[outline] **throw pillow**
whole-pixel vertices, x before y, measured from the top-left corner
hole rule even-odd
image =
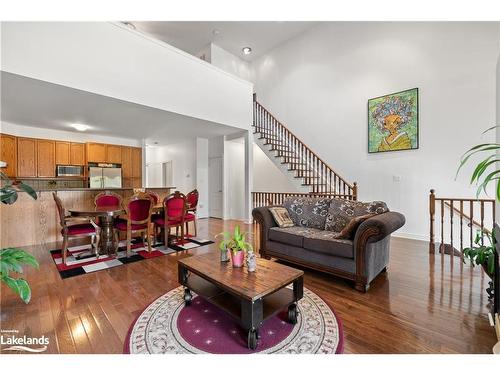
[[[274,207],[269,209],[274,219],[280,228],[292,227],[295,225],[294,224],[286,208],[282,207]]]
[[[283,205],[288,211],[293,222],[297,226],[320,229],[324,230],[330,202],[329,198],[298,197],[297,197],[288,197],[284,199]]]
[[[328,230],[339,233],[348,225],[352,218],[369,214],[380,214],[389,211],[386,204],[380,201],[366,202],[353,201],[335,198],[331,200],[331,202],[327,217],[326,216],[325,230]]]
[[[346,239],[353,240],[355,236],[356,232],[358,228],[361,224],[363,222],[367,219],[376,215],[375,213],[371,213],[365,215],[353,217],[349,222],[336,237],[336,238],[341,239]]]

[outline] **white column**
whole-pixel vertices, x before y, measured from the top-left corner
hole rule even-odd
[[[253,187],[253,131],[249,130],[245,132],[244,140],[245,138],[245,205],[246,223],[252,223],[252,217],[251,213],[252,209],[252,194],[251,194]]]

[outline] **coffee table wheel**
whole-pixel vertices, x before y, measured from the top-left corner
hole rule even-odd
[[[192,295],[189,289],[187,288],[185,288],[184,291],[184,300],[185,306],[189,306],[191,303],[192,299]]]
[[[257,337],[258,335],[257,330],[256,330],[252,328],[252,329],[249,330],[248,335],[248,348],[252,350],[255,350],[257,347],[257,343],[258,339]]]
[[[297,316],[298,312],[297,310],[297,306],[294,302],[294,304],[291,304],[288,308],[288,322],[292,324],[296,324],[297,322]]]

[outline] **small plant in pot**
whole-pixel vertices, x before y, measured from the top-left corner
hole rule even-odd
[[[246,237],[247,233],[242,233],[239,226],[235,226],[234,233],[224,232],[218,235],[223,237],[223,240],[220,242],[219,247],[222,253],[230,252],[232,261],[233,267],[242,267],[244,263],[244,255],[246,251],[252,251],[253,249],[251,244],[246,241]],[[221,254],[221,261],[223,261],[223,254]]]

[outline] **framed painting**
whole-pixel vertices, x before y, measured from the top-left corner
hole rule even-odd
[[[368,152],[372,153],[418,149],[419,145],[418,100],[418,88],[414,88],[407,90],[382,96],[368,100]]]

